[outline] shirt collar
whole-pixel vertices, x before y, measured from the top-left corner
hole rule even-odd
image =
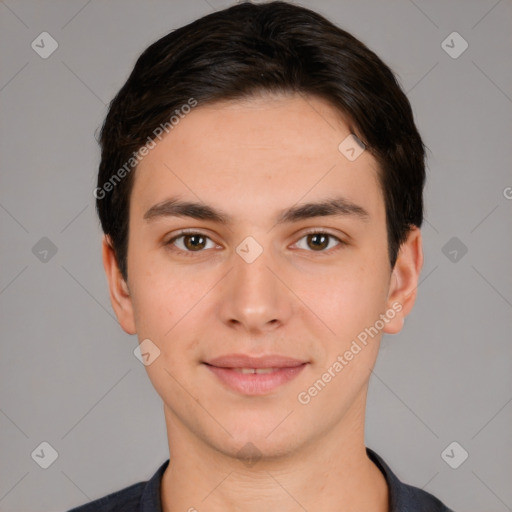
[[[162,512],[161,495],[161,482],[163,474],[171,459],[167,459],[158,469],[156,472],[146,484],[141,498],[139,512]]]

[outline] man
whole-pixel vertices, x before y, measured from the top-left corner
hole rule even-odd
[[[448,511],[438,498],[400,482],[383,460],[363,443],[367,388],[383,333],[398,333],[413,306],[423,260],[420,229],[423,215],[424,147],[414,123],[411,107],[389,68],[361,42],[310,10],[282,2],[257,5],[244,3],[202,18],[163,37],[143,52],[127,81],[112,102],[101,135],[102,157],[95,196],[104,234],[103,257],[113,308],[124,331],[137,335],[148,376],[163,401],[170,456],[149,481],[136,484],[72,511],[261,511],[366,511],[379,512]]]

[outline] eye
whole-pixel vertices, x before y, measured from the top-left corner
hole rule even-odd
[[[327,252],[326,249],[328,248],[332,248],[330,241],[335,241],[339,243],[334,245],[341,249],[341,246],[346,245],[342,240],[335,236],[329,233],[320,231],[313,231],[308,233],[300,239],[297,243],[299,248],[308,250],[313,249],[308,252]],[[299,247],[300,241],[306,239],[306,246]]]
[[[209,237],[199,232],[191,231],[182,231],[177,235],[170,239],[165,245],[169,247],[172,251],[183,254],[185,256],[192,256],[196,253],[204,252],[204,249],[212,249],[217,246]],[[307,250],[309,252],[326,252],[334,247],[334,251],[347,244],[343,240],[327,232],[317,230],[307,233],[295,244],[298,248]],[[300,244],[305,239],[305,246]],[[332,242],[338,242],[333,244]]]
[[[172,250],[176,252],[181,252],[188,256],[193,255],[190,253],[198,252],[202,252],[203,249],[208,248],[215,248],[216,244],[207,236],[198,232],[186,232],[184,231],[179,234],[168,241],[166,244]],[[207,247],[207,240],[211,243],[211,247]]]

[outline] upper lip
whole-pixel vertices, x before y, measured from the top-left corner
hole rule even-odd
[[[206,361],[206,364],[222,368],[252,368],[256,369],[261,368],[277,368],[296,367],[308,362],[288,357],[274,354],[257,357],[250,356],[243,354],[228,354]]]

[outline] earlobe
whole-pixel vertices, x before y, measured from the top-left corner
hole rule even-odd
[[[123,330],[129,334],[136,334],[132,302],[128,285],[125,281],[119,269],[116,256],[109,236],[104,234],[102,242],[102,255],[103,263],[108,283],[111,303],[117,318]]]
[[[387,302],[387,309],[396,311],[393,319],[388,322],[383,330],[385,333],[392,334],[398,333],[402,329],[405,318],[410,312],[415,302],[419,277],[423,263],[423,256],[421,232],[419,228],[415,227],[411,229],[405,242],[401,245],[397,259],[391,276]]]

